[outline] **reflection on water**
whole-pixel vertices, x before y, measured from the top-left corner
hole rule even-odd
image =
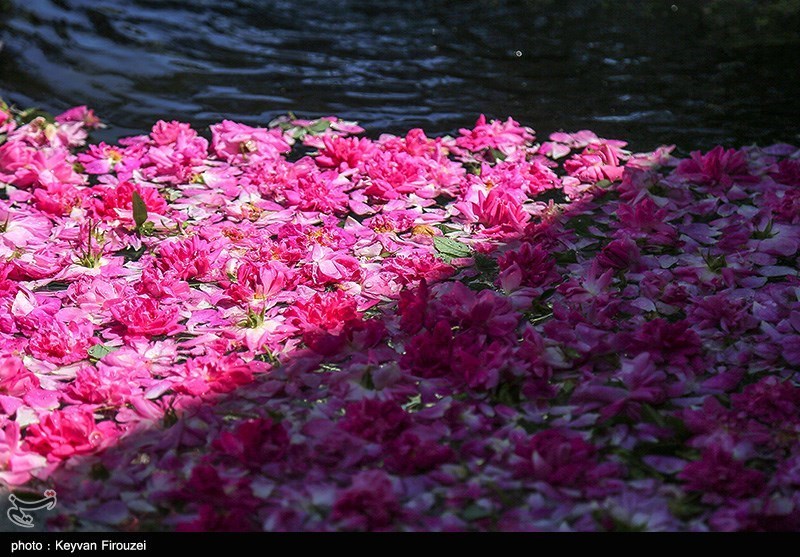
[[[700,7],[714,2],[531,0],[525,1],[313,0],[159,1],[151,0],[7,0],[0,27],[0,95],[20,105],[36,105],[54,111],[75,104],[89,104],[115,126],[111,136],[145,130],[156,118],[185,119],[201,126],[225,117],[258,124],[290,110],[303,117],[335,114],[362,122],[373,131],[399,132],[418,125],[440,134],[472,123],[480,111],[497,118],[510,115],[542,132],[589,127],[605,135],[628,138],[640,149],[671,141],[687,147],[707,147],[718,142],[736,144],[777,140],[797,141],[800,87],[797,82],[796,41],[757,41],[749,46],[735,45],[716,31],[727,23],[710,20]]]

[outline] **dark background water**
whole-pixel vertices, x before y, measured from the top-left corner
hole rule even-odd
[[[201,127],[225,117],[260,125],[289,110],[304,118],[333,114],[359,121],[372,132],[401,132],[419,125],[431,133],[451,132],[472,123],[480,112],[499,119],[510,115],[542,133],[590,128],[606,136],[629,139],[637,149],[673,142],[687,148],[799,140],[800,94],[798,75],[800,1],[698,0],[694,1],[616,0],[479,0],[441,1],[285,0],[187,1],[115,0],[0,0],[0,96],[20,106],[36,105],[51,112],[86,103],[114,127],[104,132],[107,139],[148,129],[158,118],[187,120]]]

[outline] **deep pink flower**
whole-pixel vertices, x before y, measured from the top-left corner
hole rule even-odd
[[[483,290],[476,294],[462,283],[454,282],[448,284],[442,289],[438,301],[443,312],[449,313],[452,324],[457,325],[461,329],[485,335],[490,338],[506,339],[511,332],[516,329],[519,322],[519,315],[514,309],[509,299],[489,289]]]
[[[340,333],[347,323],[358,319],[357,306],[353,297],[341,291],[315,293],[310,299],[297,301],[287,312],[299,328],[306,331],[318,329],[334,334]]]
[[[406,194],[416,193],[421,194],[428,183],[427,176],[427,165],[426,161],[403,152],[385,152],[366,160],[363,164],[363,179],[364,193],[376,199],[386,201],[395,200]]]
[[[176,528],[176,532],[248,532],[261,530],[254,522],[252,509],[246,508],[231,508],[227,505],[222,506],[207,504],[200,505],[198,517],[192,521],[179,523]]]
[[[315,245],[312,249],[308,264],[305,270],[313,282],[318,285],[358,280],[362,274],[361,267],[357,259],[345,253],[320,245]]]
[[[406,351],[401,360],[401,365],[415,375],[423,377],[439,377],[450,373],[453,332],[451,325],[445,320],[439,320],[431,330],[422,331],[409,340],[406,345]]]
[[[212,353],[208,355],[190,359],[185,364],[184,381],[175,385],[175,390],[184,393],[188,393],[194,396],[201,396],[210,393],[225,393],[252,382],[254,374],[264,370],[264,364],[257,362],[245,362],[235,354],[228,354],[223,356]]]
[[[330,519],[339,523],[346,529],[371,531],[387,529],[402,515],[402,510],[390,478],[383,472],[375,470],[368,470],[359,473],[353,477],[350,487],[339,492],[334,503]]]
[[[637,265],[640,259],[641,253],[639,248],[635,242],[628,236],[614,240],[605,246],[597,257],[597,261],[601,268],[606,269],[624,270]]]
[[[502,370],[507,367],[510,354],[510,348],[506,343],[498,341],[484,343],[472,330],[459,336],[454,344],[452,355],[452,369],[460,374],[464,382],[470,389],[481,390],[487,390],[494,389],[500,383]]]
[[[36,151],[24,142],[20,141],[7,141],[0,146],[0,177],[3,177],[5,181],[10,181],[14,179],[16,172],[24,169],[33,162],[33,157]]]
[[[507,251],[497,259],[500,270],[497,282],[505,291],[511,291],[521,287],[540,287],[547,286],[559,278],[555,268],[555,262],[546,250],[540,246],[525,242],[518,249]]]
[[[479,181],[489,190],[496,188],[504,190],[520,190],[529,197],[533,197],[543,192],[560,186],[561,182],[556,173],[539,160],[532,161],[522,160],[507,160],[491,165],[487,163],[482,163]]]
[[[424,323],[429,297],[429,292],[426,279],[422,279],[419,284],[418,288],[411,290],[405,290],[400,293],[398,304],[398,310],[401,317],[400,325],[402,329],[406,334],[413,335],[421,329]]]
[[[0,208],[0,241],[13,249],[24,248],[29,245],[38,246],[42,245],[50,235],[53,227],[52,221],[44,215],[34,215]]]
[[[44,212],[57,216],[68,216],[73,209],[82,205],[84,194],[73,185],[57,183],[59,184],[51,184],[43,188],[37,188],[33,194],[37,207]]]
[[[371,228],[378,233],[387,233],[394,232],[399,233],[404,232],[413,227],[415,218],[419,215],[411,211],[390,211],[392,212],[378,214],[371,218],[365,220],[363,224]]]
[[[667,363],[684,366],[701,354],[701,342],[699,336],[690,328],[690,324],[686,320],[682,320],[671,323],[661,317],[643,323],[632,337],[632,342],[628,350],[635,353],[648,352],[656,363]]]
[[[457,146],[476,153],[485,149],[494,148],[507,155],[511,154],[515,149],[535,140],[532,130],[521,125],[509,117],[505,122],[494,120],[487,123],[485,115],[481,114],[478,118],[475,125],[472,129],[463,128],[458,131],[460,135],[456,140]]]
[[[214,442],[214,447],[226,454],[236,458],[247,467],[258,468],[269,462],[279,461],[287,452],[290,443],[290,439],[283,425],[270,419],[256,419],[246,421],[238,425],[234,432],[223,432]]]
[[[777,171],[771,174],[775,181],[788,186],[800,186],[800,160],[784,159],[777,164]]]
[[[613,182],[621,179],[624,171],[617,153],[614,148],[607,144],[589,146],[580,154],[574,155],[564,163],[564,167],[568,174],[586,183],[596,183],[602,180],[609,180]]]
[[[466,217],[473,218],[479,223],[486,227],[485,234],[516,235],[522,232],[531,217],[524,209],[517,196],[506,190],[492,189],[487,195],[479,190],[476,201],[471,203],[463,202],[455,205]]]
[[[586,147],[589,145],[601,144],[606,143],[618,148],[626,146],[626,142],[615,140],[608,140],[600,138],[593,132],[589,130],[582,130],[573,133],[557,132],[550,134],[549,138],[551,142],[563,145],[571,149],[577,149]],[[541,145],[544,147],[545,143]]]
[[[296,207],[302,210],[311,211],[319,211],[334,214],[342,214],[347,211],[349,199],[347,193],[354,185],[344,176],[332,171],[327,171],[320,173],[302,173],[297,176],[297,180],[284,185],[282,192],[283,197],[287,205]]]
[[[704,452],[700,460],[688,464],[677,476],[684,482],[686,490],[740,498],[755,495],[761,490],[765,482],[765,478],[763,473],[747,467],[740,461],[736,460],[727,452],[717,447],[711,447]]]
[[[51,460],[61,460],[77,454],[86,454],[102,448],[118,436],[119,432],[112,421],[102,421],[96,424],[93,412],[89,409],[77,406],[70,406],[60,410],[55,410],[45,415],[40,422],[29,426],[24,439],[27,446]]]
[[[515,464],[515,475],[520,478],[529,478],[549,483],[555,486],[572,487],[588,487],[593,485],[596,481],[617,471],[615,465],[600,465],[597,460],[597,448],[575,435],[570,435],[557,430],[549,429],[517,442],[513,452],[522,459]]]
[[[768,376],[753,384],[746,386],[741,393],[731,394],[731,405],[734,410],[743,413],[748,417],[758,420],[765,424],[780,427],[800,423],[800,389],[789,381],[782,381],[774,376]]]
[[[334,423],[326,419],[312,419],[305,424],[302,431],[307,440],[305,445],[308,450],[308,459],[326,470],[337,468],[347,469],[357,465],[365,459],[365,452],[362,447],[353,436],[343,430]]]
[[[182,328],[177,324],[180,318],[175,307],[164,306],[152,298],[139,296],[109,301],[109,310],[116,321],[124,326],[129,335],[148,336],[174,333]]]
[[[184,496],[189,500],[196,501],[203,503],[212,503],[216,504],[223,503],[226,497],[224,490],[224,482],[215,468],[207,464],[202,463],[193,467],[190,475],[183,491]]]
[[[772,214],[779,220],[797,224],[800,219],[800,187],[796,187],[779,193],[771,191],[765,193],[764,198],[765,204],[772,210]],[[798,178],[798,184],[800,184],[800,178]]]
[[[73,321],[66,323],[54,320],[44,320],[34,332],[28,346],[30,353],[35,357],[58,364],[70,364],[88,357],[88,349],[97,344],[98,339],[94,338],[94,328],[90,322],[86,320]]]
[[[203,276],[209,272],[213,261],[211,255],[212,248],[210,244],[197,236],[193,236],[175,241],[164,241],[159,244],[158,253],[159,257],[158,262],[162,269],[175,271],[177,277],[184,280],[195,279]]]
[[[720,235],[716,244],[718,248],[727,252],[738,252],[745,248],[752,236],[754,229],[752,220],[736,215],[727,220],[729,223],[720,230]]]
[[[431,253],[421,252],[416,252],[405,255],[399,254],[394,257],[388,257],[383,261],[383,266],[386,271],[396,274],[400,284],[405,285],[424,280],[430,283],[438,282],[451,276],[454,272],[454,268]]]
[[[22,360],[14,356],[3,356],[0,360],[0,393],[17,397],[21,397],[31,390],[39,387],[40,383],[39,378],[24,367]]]
[[[677,229],[665,221],[668,214],[667,210],[657,206],[650,196],[643,198],[640,202],[633,204],[620,204],[617,214],[620,227],[624,229],[626,234],[630,234],[635,239],[643,239],[653,245],[673,245],[678,237]]]
[[[130,383],[135,383],[127,378],[123,371],[118,373],[108,370],[100,370],[93,366],[85,366],[78,370],[75,380],[71,382],[65,391],[66,398],[73,402],[92,404],[111,404],[117,406],[121,406],[129,400],[132,394],[132,389]]]
[[[411,431],[407,430],[394,439],[390,440],[386,445],[385,465],[391,472],[399,474],[418,474],[426,472],[444,463],[451,461],[455,456],[454,451],[449,447],[432,440],[424,440]]]
[[[718,294],[700,299],[694,300],[687,313],[689,318],[699,330],[708,329],[717,329],[727,334],[739,335],[758,326],[758,320],[753,317],[750,312],[753,302],[744,298],[736,298],[732,296],[723,294]]]
[[[373,399],[364,399],[364,400],[346,405],[344,418],[340,422],[340,427],[349,433],[371,441],[381,443],[395,438],[409,426],[411,421],[409,416],[395,401],[381,401]]]
[[[704,155],[701,151],[695,151],[690,154],[692,158],[683,160],[679,163],[676,172],[687,179],[703,184],[724,186],[729,187],[736,183],[751,184],[759,180],[750,173],[745,151],[732,149],[726,150],[722,146],[718,146]]]
[[[378,150],[371,140],[366,138],[345,137],[337,136],[324,136],[322,140],[324,147],[320,149],[319,155],[315,157],[315,161],[319,166],[327,168],[334,168],[341,171],[358,168],[360,163],[368,159],[376,154]]]
[[[580,279],[575,278],[571,278],[559,286],[558,290],[570,300],[577,302],[591,301],[596,299],[607,301],[609,296],[609,288],[613,280],[614,267],[612,266],[606,270],[601,266],[600,258],[596,258]],[[611,261],[604,262],[608,265]]]
[[[134,192],[138,193],[144,202],[150,214],[164,215],[167,211],[167,203],[155,188],[141,185],[135,185],[128,181],[123,181],[112,187],[105,187],[101,189],[102,195],[101,199],[95,200],[95,209],[99,215],[113,219],[119,218],[119,214],[115,209],[132,210]]]
[[[181,279],[179,275],[176,271],[170,270],[165,271],[156,266],[158,261],[153,261],[154,264],[148,265],[142,269],[140,282],[135,285],[135,289],[137,293],[156,299],[167,298],[173,298],[183,300],[189,298],[190,292],[190,286],[185,280]],[[188,264],[188,268],[191,273],[192,267],[191,260]]]
[[[286,272],[281,265],[270,262],[259,265],[249,262],[244,262],[237,270],[237,281],[229,286],[227,290],[229,295],[238,302],[251,302],[257,300],[266,300],[276,295],[284,289],[287,278]]]

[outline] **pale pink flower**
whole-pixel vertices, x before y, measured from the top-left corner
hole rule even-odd
[[[39,470],[45,467],[47,460],[44,456],[24,450],[21,446],[21,435],[19,423],[12,421],[7,421],[0,426],[0,479],[9,485],[13,486],[25,484],[31,477],[31,473]]]
[[[56,116],[55,121],[60,123],[77,122],[81,123],[84,126],[91,129],[105,127],[101,120],[97,117],[92,109],[89,109],[85,106],[76,106]]]
[[[13,117],[10,112],[6,109],[2,103],[0,103],[0,134],[6,134],[11,132],[16,128],[16,123]]]
[[[290,146],[279,129],[254,128],[243,124],[238,124],[229,120],[223,120],[223,122],[211,126],[212,136],[212,146],[217,155],[234,164],[239,164],[251,161],[266,159],[270,160],[277,159],[281,154],[290,151]]]

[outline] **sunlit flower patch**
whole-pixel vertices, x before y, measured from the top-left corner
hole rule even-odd
[[[159,121],[149,134],[120,140],[118,145],[87,144],[90,130],[102,125],[92,111],[80,106],[52,119],[0,106],[0,483],[16,492],[57,489],[59,506],[50,516],[50,528],[140,530],[800,530],[800,308],[797,254],[800,243],[800,149],[786,144],[675,155],[673,146],[641,154],[591,132],[555,133],[543,141],[515,121],[479,121],[454,137],[428,138],[422,130],[370,139],[352,121],[281,119],[261,129],[225,120],[204,135],[185,123]]]

